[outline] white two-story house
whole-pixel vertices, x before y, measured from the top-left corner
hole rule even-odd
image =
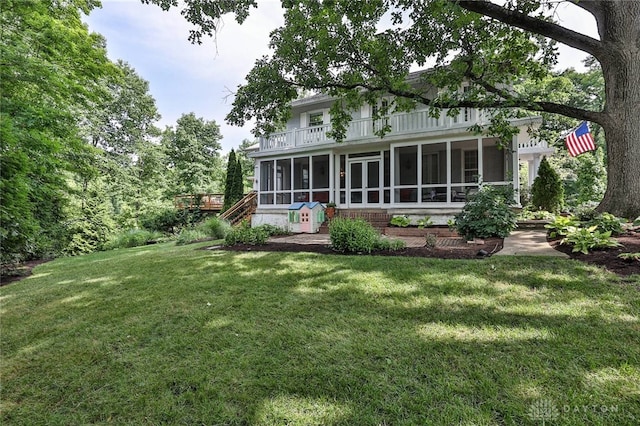
[[[325,94],[292,101],[292,115],[284,130],[259,139],[259,148],[250,155],[255,159],[255,188],[258,192],[258,207],[252,218],[252,224],[267,223],[284,227],[287,222],[287,209],[292,203],[304,201],[335,202],[339,210],[354,209],[378,210],[391,215],[404,214],[415,217],[431,216],[435,223],[443,224],[463,207],[467,196],[477,190],[479,184],[511,185],[518,190],[518,160],[529,161],[532,177],[541,157],[554,151],[545,143],[530,139],[527,129],[540,123],[539,117],[516,120],[512,123],[521,129],[509,148],[499,149],[494,138],[475,135],[468,130],[471,125],[483,122],[484,117],[478,110],[466,108],[453,118],[443,112],[438,119],[430,117],[426,105],[408,113],[392,114],[376,121],[371,118],[377,105],[366,105],[354,112],[344,141],[338,143],[327,136],[330,126],[329,108],[334,100]],[[373,133],[386,123],[392,130],[382,138]],[[527,158],[519,158],[519,151],[527,154]]]

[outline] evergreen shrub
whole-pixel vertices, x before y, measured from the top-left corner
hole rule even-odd
[[[545,210],[554,213],[560,212],[564,204],[564,187],[559,175],[551,166],[545,156],[542,160],[538,171],[538,175],[535,179],[531,188],[531,204],[535,210]]]

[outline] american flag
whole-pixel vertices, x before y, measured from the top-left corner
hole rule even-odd
[[[596,150],[595,144],[586,122],[582,122],[579,126],[566,137],[565,143],[570,155],[573,157],[577,156],[586,152]]]

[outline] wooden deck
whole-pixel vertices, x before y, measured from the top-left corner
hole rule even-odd
[[[174,199],[174,205],[179,209],[185,209],[194,210],[198,209],[202,211],[220,212],[222,209],[224,201],[224,194],[189,194],[187,195],[177,195]]]

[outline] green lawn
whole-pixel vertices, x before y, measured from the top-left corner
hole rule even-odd
[[[440,425],[569,424],[636,425],[640,420],[640,277],[624,282],[613,275],[574,261],[545,258],[493,258],[475,261],[447,261],[430,259],[251,252],[247,253],[195,250],[195,246],[165,244],[58,260],[38,267],[31,278],[1,288],[2,424],[197,424]]]

